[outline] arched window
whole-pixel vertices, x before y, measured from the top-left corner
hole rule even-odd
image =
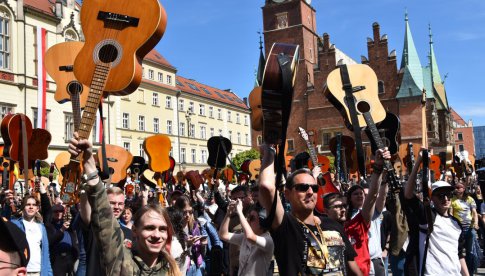
[[[65,41],[78,41],[78,37],[76,33],[72,30],[68,29],[69,30],[66,30],[64,37],[65,35]]]
[[[378,93],[381,94],[385,93],[385,89],[384,82],[381,80],[379,80],[378,83]]]
[[[0,69],[9,69],[11,68],[10,35],[11,31],[10,26],[11,20],[11,16],[9,11],[3,7],[0,7]]]

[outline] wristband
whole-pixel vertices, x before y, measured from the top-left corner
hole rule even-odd
[[[82,178],[83,182],[87,183],[87,182],[96,178],[99,177],[98,173],[100,172],[97,170],[94,171],[88,174],[83,174]]]

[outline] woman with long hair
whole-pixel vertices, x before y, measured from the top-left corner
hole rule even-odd
[[[174,234],[172,238],[171,254],[178,264],[182,275],[186,275],[187,268],[190,260],[188,256],[189,254],[185,240],[186,239],[186,235],[184,231],[184,216],[182,211],[174,207],[168,207],[167,209],[171,221],[173,226]]]

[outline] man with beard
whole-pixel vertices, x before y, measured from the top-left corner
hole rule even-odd
[[[284,195],[291,205],[291,213],[285,213],[280,197],[275,186],[275,169],[274,164],[275,150],[265,143],[261,148],[263,160],[261,165],[259,200],[261,204],[268,212],[268,222],[275,245],[274,255],[278,264],[280,275],[348,275],[362,275],[354,259],[356,254],[344,233],[342,226],[328,218],[314,216],[313,211],[315,207],[317,198],[318,184],[311,171],[304,169],[299,169],[295,171],[286,179]]]

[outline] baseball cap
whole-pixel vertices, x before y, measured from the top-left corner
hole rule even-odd
[[[16,252],[18,252],[20,256],[20,265],[26,268],[29,261],[30,255],[29,248],[25,233],[22,230],[12,223],[4,218],[0,218],[0,235],[2,238],[2,243],[5,242],[7,247],[14,248]]]
[[[440,181],[442,180],[434,182],[431,186],[432,192],[432,193],[437,189],[446,188],[450,190],[454,190],[454,187],[446,181]]]

